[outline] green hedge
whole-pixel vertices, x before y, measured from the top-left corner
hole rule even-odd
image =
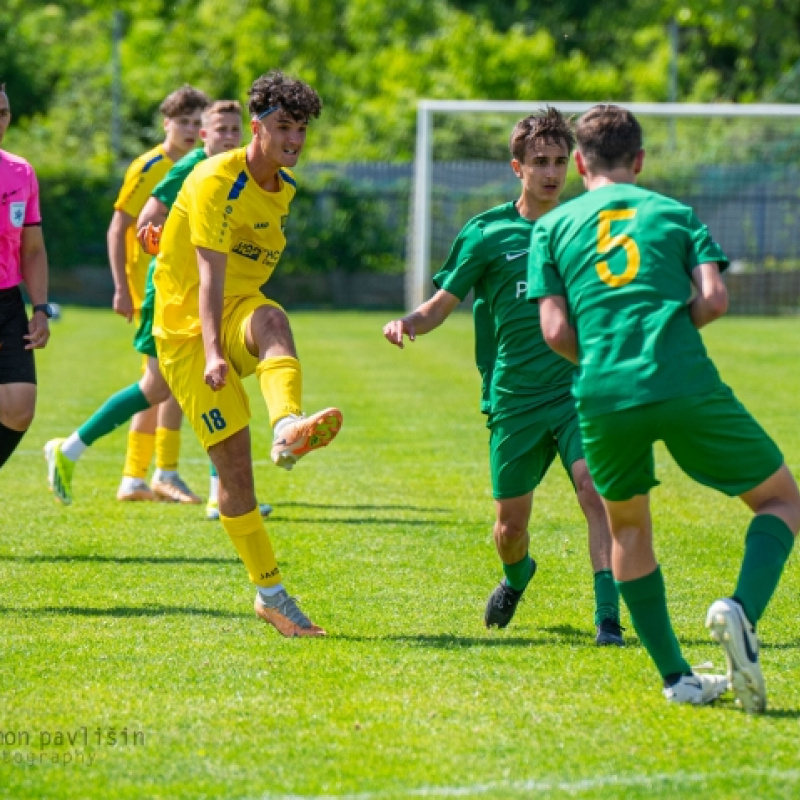
[[[282,261],[281,270],[288,273],[314,273],[328,271],[398,273],[404,272],[409,191],[406,187],[381,188],[356,186],[341,178],[322,178],[313,185],[303,184],[293,203],[287,226],[288,245]],[[80,266],[107,266],[106,233],[119,183],[70,173],[57,175],[39,174],[43,226],[51,270],[64,271]]]
[[[116,190],[111,181],[75,174],[63,174],[57,175],[39,174],[41,212],[50,268],[55,271],[67,270],[76,266],[92,265],[107,266],[106,243],[106,231],[110,221]]]

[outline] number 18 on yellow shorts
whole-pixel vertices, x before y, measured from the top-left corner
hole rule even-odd
[[[204,381],[205,354],[201,335],[180,339],[156,338],[160,370],[193,429],[205,449],[226,439],[249,425],[251,414],[249,402],[242,380],[254,372],[259,359],[248,352],[246,345],[246,332],[250,317],[257,306],[278,305],[262,297],[240,299],[234,304],[227,302],[223,313],[222,332],[223,352],[229,367],[225,387],[215,392]]]

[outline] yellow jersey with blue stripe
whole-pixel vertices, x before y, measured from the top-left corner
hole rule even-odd
[[[170,170],[174,162],[167,155],[163,145],[159,145],[133,161],[127,169],[121,188],[113,209],[124,212],[136,220],[155,187]],[[135,223],[126,229],[126,272],[135,310],[140,308],[145,294],[145,286],[150,257],[141,248],[136,237],[136,227]]]
[[[269,279],[286,245],[284,227],[297,184],[291,172],[283,168],[279,172],[279,189],[274,192],[265,191],[253,178],[246,164],[246,148],[239,148],[213,157],[199,164],[185,180],[164,227],[154,275],[156,303],[153,333],[156,337],[182,339],[202,334],[199,313],[199,276],[196,248],[200,247],[227,254],[224,294],[225,299],[260,295],[260,287]]]

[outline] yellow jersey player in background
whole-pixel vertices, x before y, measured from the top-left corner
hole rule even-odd
[[[107,235],[108,254],[115,288],[113,302],[113,310],[130,321],[138,316],[145,294],[145,285],[150,258],[141,248],[136,237],[136,220],[155,187],[176,162],[196,146],[201,125],[201,114],[211,101],[202,91],[186,84],[166,97],[160,106],[165,134],[164,142],[133,161],[126,172],[123,184],[114,206],[114,211]],[[174,500],[173,496],[160,490],[164,477],[177,475],[182,414],[176,402],[171,398],[163,403],[139,412],[133,417],[128,435],[127,450],[122,480],[116,496],[120,500]],[[145,480],[154,451],[156,455],[156,471],[153,477],[153,489]],[[180,482],[187,492],[186,502],[201,502],[199,498]]]
[[[288,319],[281,306],[263,296],[259,288],[269,279],[285,246],[284,226],[297,185],[289,169],[296,164],[305,143],[308,121],[319,116],[322,101],[311,87],[274,70],[256,80],[249,90],[252,139],[246,147],[221,154],[198,165],[185,181],[164,226],[155,272],[156,302],[154,329],[160,370],[218,471],[220,519],[257,587],[255,613],[285,636],[321,636],[326,632],[311,622],[287,593],[255,498],[249,427],[250,408],[241,379],[255,372],[273,425],[272,460],[288,470],[305,454],[329,444],[341,428],[342,414],[331,407],[307,417],[301,411],[302,375]]]

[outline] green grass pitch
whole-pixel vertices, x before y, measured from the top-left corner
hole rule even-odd
[[[762,718],[747,717],[729,699],[709,708],[668,707],[654,669],[623,615],[629,643],[624,650],[594,647],[592,586],[583,524],[564,472],[556,464],[537,494],[531,533],[539,570],[509,630],[489,633],[481,625],[485,601],[501,574],[491,538],[493,510],[469,316],[457,315],[440,330],[399,352],[381,338],[387,314],[299,313],[291,316],[304,369],[306,410],[337,404],[346,417],[340,439],[287,474],[270,465],[268,419],[251,378],[257,494],[276,508],[268,527],[289,589],[330,636],[324,640],[285,640],[254,618],[253,592],[221,525],[204,521],[202,508],[119,503],[114,500],[125,448],[124,429],[97,444],[77,466],[72,507],[57,506],[47,491],[41,447],[48,438],[69,433],[108,395],[137,378],[139,361],[129,345],[133,330],[109,312],[67,308],[39,362],[40,396],[36,421],[0,478],[0,798],[201,799],[485,797],[489,798],[795,798],[800,795],[800,641],[797,607],[800,577],[795,556],[760,628],[770,708]],[[724,661],[702,625],[708,603],[733,591],[748,515],[743,505],[695,485],[659,450],[656,457],[662,485],[653,494],[657,549],[664,570],[674,622],[691,664]],[[779,442],[795,475],[800,474],[800,380],[797,319],[728,319],[711,326],[704,335],[725,379]],[[184,426],[181,473],[203,494],[207,486],[207,462],[191,431]]]

